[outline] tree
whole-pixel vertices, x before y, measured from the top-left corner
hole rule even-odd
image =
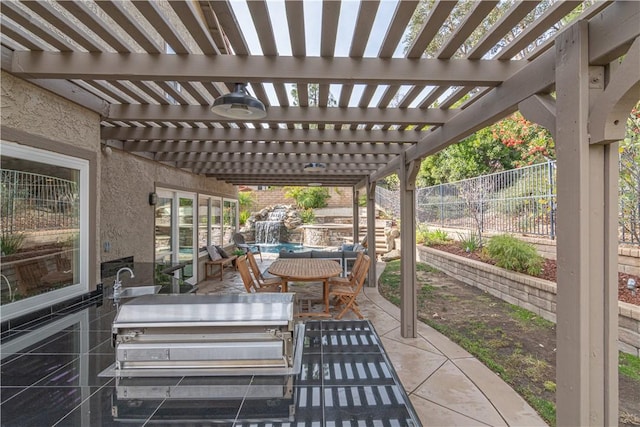
[[[253,207],[255,203],[253,192],[246,191],[242,191],[238,193],[239,215],[239,221],[240,225],[244,225],[251,214],[250,212]]]
[[[426,49],[423,56],[429,58],[433,58],[450,37],[464,22],[472,8],[477,4],[473,1],[463,1],[453,8],[449,16]],[[484,36],[487,32],[516,1],[513,0],[499,2],[483,21],[459,48],[454,57],[466,57],[471,50]],[[406,52],[418,35],[431,11],[435,2],[434,0],[422,0],[418,6],[410,22],[408,31],[403,41]],[[550,0],[544,0],[536,8],[534,13],[530,14],[508,33],[505,36],[491,52],[495,53],[500,47],[505,45],[521,32],[524,27],[531,22],[549,6]]]
[[[438,153],[423,159],[417,181],[419,186],[427,186],[460,180],[499,171],[506,170],[555,158],[555,146],[550,134],[546,129],[524,119],[520,113],[516,113],[490,126],[480,130],[456,144],[450,146]]]
[[[318,106],[320,94],[319,84],[308,84],[308,95],[309,106]],[[291,89],[290,93],[293,99],[294,106],[300,106],[299,97],[297,86]],[[329,92],[328,97],[327,106],[336,106],[337,102],[335,98],[331,92]]]
[[[620,186],[619,190],[620,204],[620,217],[622,226],[626,241],[640,243],[640,101],[632,110],[627,122],[625,139],[621,142],[619,148],[620,160]]]
[[[459,197],[464,201],[465,205],[474,221],[476,229],[478,245],[479,247],[483,246],[482,234],[484,229],[484,214],[488,208],[485,196],[493,191],[493,185],[491,180],[482,177],[477,179],[458,182],[456,185]]]
[[[248,210],[252,209],[255,204],[255,202],[253,192],[247,191],[242,191],[238,193],[238,201],[240,210]]]

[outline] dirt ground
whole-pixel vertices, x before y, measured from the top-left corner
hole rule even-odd
[[[417,275],[418,284],[418,315],[420,319],[456,341],[496,372],[517,391],[551,424],[555,424],[555,384],[556,334],[555,324],[538,317],[532,313],[515,307],[476,288],[470,286],[419,263]],[[620,396],[619,403],[621,426],[640,425],[640,382],[620,375],[619,388]],[[392,276],[389,280],[381,280],[380,293],[395,303],[399,303],[399,293]],[[399,274],[399,266],[389,262],[382,278]]]

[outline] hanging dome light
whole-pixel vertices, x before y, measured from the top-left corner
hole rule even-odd
[[[246,89],[246,83],[236,83],[233,92],[221,96],[216,99],[211,107],[211,111],[220,116],[233,119],[241,119],[252,120],[264,118],[266,115],[266,110],[264,104],[257,99],[249,95]]]
[[[326,168],[326,164],[322,163],[306,163],[303,168],[305,172],[320,172],[325,170]]]

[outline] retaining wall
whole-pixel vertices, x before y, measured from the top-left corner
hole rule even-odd
[[[618,249],[618,271],[623,273],[635,275],[640,275],[640,247],[621,244]],[[515,236],[519,239],[525,241],[534,245],[540,255],[548,259],[556,259],[556,246],[557,240],[552,239],[539,236],[522,235],[516,234]],[[428,228],[432,230],[439,229],[446,231],[451,239],[458,240],[460,235],[467,236],[470,230],[463,229],[445,228],[430,226]],[[490,232],[485,232],[482,237],[487,238],[500,233]]]
[[[254,190],[251,192],[254,203],[253,207],[250,209],[253,211],[258,211],[266,207],[282,204],[288,204],[295,205],[295,200],[285,197],[285,190],[281,187],[277,187],[264,190]],[[352,192],[350,188],[339,188],[327,187],[330,197],[327,201],[328,205],[327,207],[352,207]]]
[[[556,295],[557,287],[555,283],[545,280],[510,271],[488,264],[418,245],[417,250],[418,260],[431,265],[451,276],[469,285],[474,286],[491,294],[507,302],[529,310],[550,321],[556,323]],[[640,357],[640,307],[619,301],[619,325],[618,330],[619,350]]]

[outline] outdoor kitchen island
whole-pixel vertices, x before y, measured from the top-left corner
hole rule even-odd
[[[323,320],[306,322],[301,330],[297,324],[265,325],[286,311],[287,302],[276,302],[280,309],[256,314],[250,303],[240,311],[255,318],[246,325],[251,336],[263,335],[254,329],[261,322],[269,332],[257,340],[264,342],[247,346],[248,351],[238,370],[228,369],[233,363],[217,361],[223,375],[211,375],[216,366],[209,365],[198,375],[196,363],[167,369],[174,372],[158,375],[159,366],[146,366],[155,356],[141,364],[121,363],[122,369],[148,369],[148,374],[137,375],[121,370],[122,375],[99,376],[118,360],[118,343],[135,343],[134,334],[107,301],[97,300],[58,316],[38,327],[28,327],[3,336],[1,425],[85,425],[98,426],[151,424],[155,423],[275,426],[344,426],[348,425],[421,426],[373,327],[368,321],[345,321]],[[167,344],[194,342],[188,328],[181,332],[179,327],[157,333],[166,334]],[[256,353],[283,360],[272,374],[270,368],[253,370],[249,365],[256,362]],[[243,358],[238,346],[221,344],[231,325],[221,325],[220,339],[203,339],[217,347],[231,349],[230,354]],[[288,336],[289,332],[296,341],[290,345],[284,342],[282,358],[268,337]],[[171,321],[170,309],[149,310],[141,315],[154,323],[164,315],[167,321]],[[180,295],[178,299],[193,298],[193,307],[183,313],[200,313],[205,322],[210,314],[202,313],[198,295]],[[138,338],[138,343],[154,342],[150,347],[159,348],[158,336],[147,329]],[[243,315],[233,317],[232,303],[225,300],[228,314],[240,329]],[[236,333],[228,333],[231,342],[247,342],[253,339],[234,337]],[[197,330],[196,335],[216,334],[211,330]],[[157,349],[156,356],[162,360],[168,352]],[[290,359],[288,348],[301,351]],[[139,358],[141,353],[135,351],[126,358]],[[125,346],[119,350],[131,350],[132,346]],[[262,346],[269,351],[255,351]],[[126,304],[137,305],[135,299]]]

